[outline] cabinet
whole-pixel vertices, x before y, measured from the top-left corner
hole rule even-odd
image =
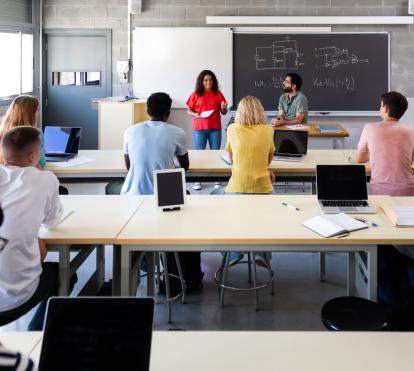
[[[99,116],[98,139],[98,149],[123,149],[123,136],[124,132],[129,126],[149,119],[147,112],[146,100],[134,100],[122,102],[108,98],[106,99],[99,100]]]

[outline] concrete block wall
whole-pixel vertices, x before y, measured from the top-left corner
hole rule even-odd
[[[209,15],[345,15],[353,16],[368,15],[407,15],[408,0],[142,0],[142,14],[132,16],[132,27],[146,26],[161,27],[206,26],[205,17]],[[127,35],[128,31],[127,0],[44,0],[43,7],[44,15],[43,19],[45,28],[58,27],[81,28],[111,28],[113,32],[112,58],[113,62],[113,95],[125,95],[128,87],[119,85],[115,72],[116,60],[127,58]],[[414,98],[414,29],[413,25],[389,26],[378,25],[360,26],[333,26],[333,31],[343,32],[366,31],[391,31],[391,88]],[[364,122],[379,119],[363,117],[342,117],[340,118],[318,118],[318,121],[339,122],[346,126],[351,133],[351,137],[346,143],[346,147],[355,148]],[[184,110],[176,110],[171,117],[171,121],[186,130],[190,146],[192,145],[191,130],[191,120]],[[190,95],[192,87],[188,87]]]

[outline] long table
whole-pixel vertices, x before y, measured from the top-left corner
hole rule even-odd
[[[115,257],[119,262],[113,278],[122,295],[134,295],[135,287],[130,283],[131,253],[135,251],[157,252],[162,251],[244,251],[325,252],[333,251],[348,252],[348,295],[354,294],[355,285],[355,252],[367,253],[366,270],[367,287],[359,294],[375,301],[377,293],[377,245],[394,244],[406,245],[414,244],[414,235],[411,229],[395,228],[380,208],[376,214],[368,214],[359,216],[379,226],[351,233],[348,237],[325,239],[302,225],[304,221],[321,213],[315,196],[307,195],[249,195],[215,196],[188,196],[186,206],[178,212],[163,213],[155,208],[152,196],[145,196],[144,200],[139,208],[115,240]],[[377,205],[390,197],[385,196],[372,196],[371,201]],[[149,278],[148,295],[154,295],[154,281]],[[301,211],[293,210],[282,205],[282,201],[297,206]]]
[[[52,230],[41,229],[39,237],[46,242],[48,251],[56,251],[59,255],[59,295],[66,296],[70,294],[70,278],[91,253],[96,250],[96,269],[83,289],[85,293],[98,291],[104,280],[105,265],[104,252],[104,244],[113,245],[116,237],[139,207],[143,200],[143,196],[112,196],[90,195],[73,195],[69,196],[59,196],[66,210],[73,210],[73,214],[69,215],[62,223]],[[71,259],[70,253],[76,251],[77,255]]]
[[[94,161],[71,167],[60,167],[54,163],[47,162],[46,169],[52,171],[63,181],[83,181],[92,182],[99,181],[122,180],[126,175],[127,171],[125,166],[123,154],[121,150],[81,150],[79,155],[94,159]],[[348,164],[348,160],[343,150],[309,150],[307,155],[303,161],[298,162],[272,161],[269,168],[276,173],[276,177],[284,179],[314,179],[315,177],[317,164]],[[216,179],[220,180],[227,179],[231,176],[231,166],[225,163],[220,157],[226,153],[224,150],[189,150],[190,167],[186,174],[187,180],[202,180],[208,178],[212,180]]]
[[[195,332],[191,331],[177,332],[168,332],[153,331],[150,365],[150,371],[174,371],[249,370],[259,367],[261,371],[285,370],[300,371],[304,370],[315,371],[364,371],[368,370],[383,371],[395,370],[402,371],[412,371],[414,362],[414,354],[411,349],[414,341],[414,333],[382,332],[246,332]],[[0,342],[31,357],[37,364],[40,356],[42,336],[41,332],[22,332],[18,333],[0,333]]]

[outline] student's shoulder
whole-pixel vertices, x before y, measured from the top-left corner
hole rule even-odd
[[[48,170],[40,170],[36,168],[31,168],[37,171],[36,175],[43,185],[48,186],[54,187],[59,185],[59,183],[58,179],[54,173]]]
[[[166,123],[164,123],[165,130],[167,130],[176,134],[181,135],[185,135],[185,133],[184,129],[181,128],[172,124]]]

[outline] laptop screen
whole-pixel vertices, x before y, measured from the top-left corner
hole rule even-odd
[[[79,297],[75,298],[53,298],[49,299],[39,366],[39,371],[71,371],[75,370],[102,371],[127,370],[132,369],[139,371],[145,371],[149,370],[150,355],[153,320],[154,302],[152,298],[86,297]]]
[[[274,133],[275,155],[284,155],[288,154],[299,155],[306,155],[307,151],[308,139],[308,131],[302,130],[275,130]]]
[[[45,126],[44,135],[44,146],[46,154],[48,153],[71,154],[77,154],[79,149],[80,138],[81,132],[81,128],[77,127],[65,127],[49,126]]]
[[[316,169],[317,171],[317,193],[318,199],[325,200],[365,200],[368,198],[367,189],[365,166],[361,165],[317,165]]]

